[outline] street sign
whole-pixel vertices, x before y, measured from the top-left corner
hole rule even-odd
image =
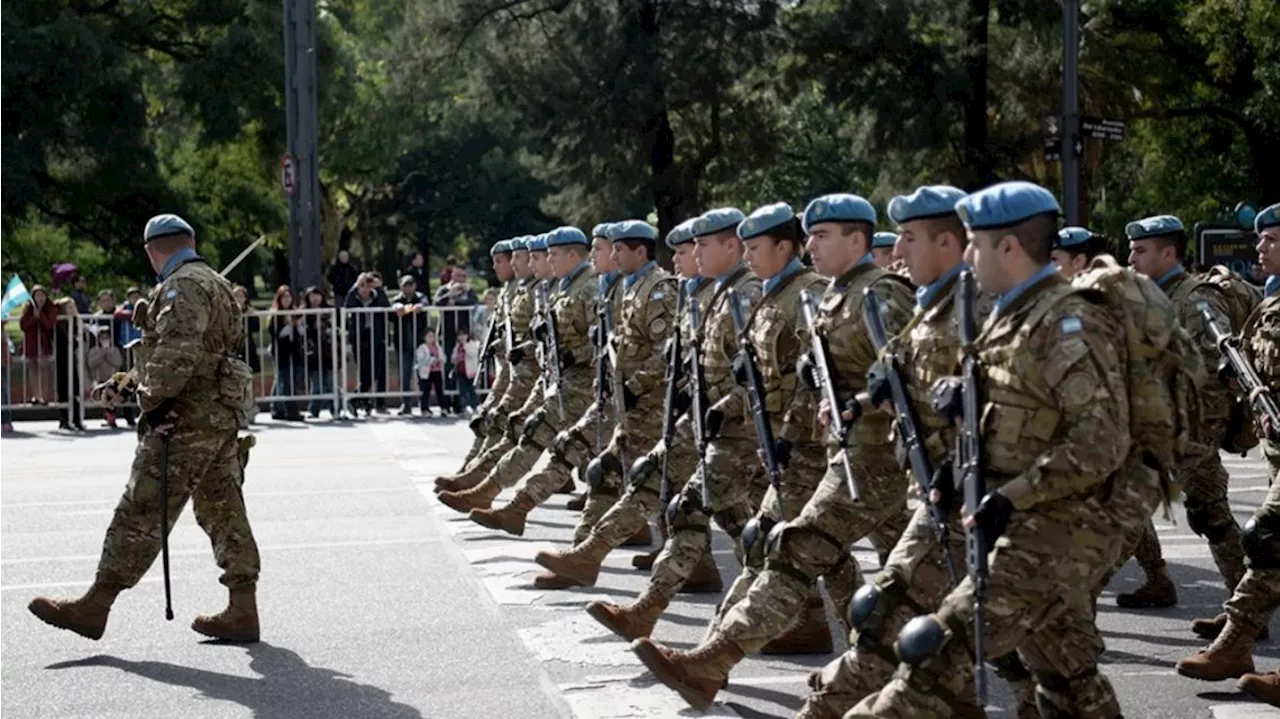
[[[280,183],[283,193],[287,196],[292,196],[296,188],[297,172],[297,164],[295,159],[291,153],[287,152],[282,155],[280,163]]]
[[[1257,238],[1254,232],[1230,225],[1206,223],[1197,223],[1194,229],[1195,238],[1196,262],[1204,266],[1224,265],[1252,283],[1252,271],[1259,257],[1256,248]]]
[[[1123,141],[1125,132],[1125,122],[1121,120],[1081,116],[1081,132],[1085,137],[1111,141]]]

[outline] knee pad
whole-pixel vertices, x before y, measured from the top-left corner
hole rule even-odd
[[[865,584],[856,591],[850,604],[848,616],[849,625],[859,632],[859,647],[863,645],[863,635],[867,641],[875,641],[878,636],[885,619],[906,595],[906,585],[898,575],[891,571],[881,571],[870,584]],[[915,607],[923,612],[923,608]]]
[[[621,476],[623,469],[621,463],[614,454],[608,452],[592,459],[588,464],[586,474],[588,486],[593,493],[604,487],[607,476],[610,472]]]
[[[767,552],[765,545],[769,536],[777,523],[767,516],[757,516],[749,520],[744,527],[741,535],[741,539],[744,552],[747,558],[754,557],[758,560],[757,565],[763,563],[763,559]]]
[[[668,527],[670,531],[675,531],[676,522],[680,512],[681,503],[683,498],[677,494],[670,499],[665,510]]]
[[[1224,502],[1215,502],[1211,504],[1186,506],[1186,515],[1189,528],[1197,535],[1203,537],[1212,544],[1222,541],[1234,523],[1228,505]],[[1214,523],[1215,514],[1227,522]]]
[[[1104,719],[1119,719],[1120,711],[1114,693],[1108,682],[1099,673],[1096,667],[1090,667],[1076,675],[1069,677],[1055,672],[1039,670],[1032,673],[1036,681],[1036,704],[1042,719],[1073,719],[1078,716],[1100,717]]]
[[[1271,515],[1265,515],[1261,518],[1254,516],[1247,521],[1241,533],[1241,544],[1246,556],[1245,563],[1252,570],[1273,570],[1280,569],[1280,520]]]
[[[566,446],[569,440],[569,436],[568,431],[562,431],[556,435],[551,444],[550,451],[552,459],[567,467],[571,467],[570,463],[566,455]]]
[[[546,413],[544,409],[539,409],[525,419],[523,422],[521,430],[521,437],[531,439],[535,437],[536,430],[539,425],[543,423]]]
[[[899,659],[910,666],[917,667],[934,657],[939,656],[947,640],[947,634],[942,624],[932,614],[914,617],[902,629],[895,642],[895,651]]]
[[[876,611],[881,601],[883,593],[879,587],[874,584],[865,584],[854,593],[849,606],[848,623],[855,630],[859,631],[860,636],[866,630],[873,628],[866,622]]]
[[[627,476],[627,482],[629,486],[638,487],[643,487],[650,486],[649,480],[656,474],[657,465],[649,454],[645,454],[636,459],[629,470]]]

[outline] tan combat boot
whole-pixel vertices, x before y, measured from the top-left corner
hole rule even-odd
[[[576,488],[575,484],[572,478],[568,478],[562,486],[555,490],[555,494],[572,494],[575,492]]]
[[[1211,640],[1217,637],[1225,625],[1227,618],[1227,614],[1223,612],[1211,618],[1197,618],[1192,621],[1191,629],[1197,636]],[[1269,639],[1269,627],[1263,627],[1255,639],[1264,641]]]
[[[775,655],[825,654],[833,651],[833,642],[822,600],[813,598],[807,600],[801,612],[798,623],[790,630],[775,638],[761,649],[762,654]]]
[[[1280,668],[1263,674],[1247,673],[1241,677],[1238,683],[1239,688],[1254,697],[1270,705],[1280,707]]]
[[[622,547],[649,546],[652,542],[652,533],[647,520],[633,535],[623,542]]]
[[[708,641],[688,652],[680,652],[668,649],[646,638],[637,639],[632,646],[633,650],[650,671],[662,682],[680,694],[683,699],[695,708],[704,709],[711,705],[720,689],[725,686],[730,671],[744,657],[744,653],[738,646],[718,632]]]
[[[659,517],[658,524],[660,540],[657,547],[650,552],[634,555],[631,562],[633,568],[644,571],[651,571],[656,560],[666,542],[669,537],[666,523],[662,517]]]
[[[468,516],[474,522],[490,529],[496,529],[515,536],[522,536],[525,528],[525,521],[528,513],[537,506],[536,500],[527,492],[521,489],[506,505],[497,509],[481,508],[473,509]]]
[[[590,602],[587,606],[588,614],[616,635],[628,640],[633,640],[650,636],[658,620],[669,604],[669,600],[659,592],[647,587],[637,600],[629,605],[622,606],[598,600]]]
[[[491,468],[479,462],[473,462],[452,475],[437,477],[435,481],[435,490],[437,494],[443,492],[460,492],[471,488],[483,481]]]
[[[1134,592],[1117,595],[1116,602],[1118,607],[1143,609],[1158,608],[1165,608],[1175,606],[1178,600],[1176,587],[1166,571],[1165,561],[1161,560],[1149,567],[1144,567],[1146,582]]]
[[[472,488],[456,492],[443,492],[437,496],[442,503],[460,513],[467,513],[475,509],[484,509],[490,507],[493,501],[501,491],[500,485],[491,478],[487,478]]]
[[[566,551],[541,551],[536,554],[535,561],[555,574],[573,581],[582,586],[594,586],[602,563],[612,549],[608,542],[595,533],[591,533],[584,541]]]
[[[229,589],[229,605],[217,615],[198,615],[191,625],[194,631],[212,638],[229,642],[250,643],[259,641],[260,629],[256,601],[255,585]]]
[[[679,592],[685,594],[716,594],[723,591],[723,582],[709,547],[703,554],[687,581],[681,587]]]
[[[123,587],[96,580],[83,597],[74,600],[56,599],[37,597],[29,603],[29,611],[46,623],[62,629],[66,629],[89,639],[97,640],[103,635],[111,606]]]
[[[582,493],[573,496],[572,498],[567,501],[565,507],[571,511],[581,511],[585,508],[587,500],[587,493]]]
[[[1229,616],[1222,631],[1209,647],[1191,656],[1179,660],[1176,665],[1177,673],[1187,677],[1208,681],[1219,681],[1231,678],[1238,678],[1245,674],[1255,672],[1252,651],[1257,630],[1244,624],[1235,622]]]

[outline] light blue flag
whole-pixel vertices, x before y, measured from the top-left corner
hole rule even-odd
[[[30,294],[19,276],[15,274],[8,283],[3,294],[3,302],[0,306],[0,318],[7,318],[16,310],[20,310],[24,303],[30,300]]]

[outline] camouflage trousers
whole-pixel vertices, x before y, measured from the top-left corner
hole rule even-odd
[[[764,497],[768,485],[755,454],[755,440],[740,438],[741,425],[736,425],[738,437],[728,432],[708,444],[704,473],[698,471],[695,452],[692,474],[667,510],[668,538],[654,564],[648,587],[670,601],[692,574],[703,554],[710,550],[710,522],[713,518],[737,545],[736,551],[741,555],[741,533]],[[707,482],[711,507],[704,508],[702,503],[703,481]],[[681,450],[679,442],[671,449],[669,461],[676,462]]]
[[[536,391],[537,375],[529,376],[517,372],[500,399],[486,415],[484,435],[478,439],[481,445],[463,466],[463,472],[489,472],[504,455],[514,447],[518,438],[518,431],[512,432],[509,424],[513,407],[525,416],[536,408],[542,396],[541,391]]]
[[[1268,528],[1271,538],[1268,544],[1265,539],[1262,553],[1271,559],[1268,567],[1259,566],[1259,562],[1250,558],[1249,567],[1240,583],[1235,588],[1232,596],[1223,607],[1232,619],[1260,630],[1266,627],[1280,602],[1280,541],[1274,537],[1280,536],[1280,471],[1273,474],[1270,486],[1262,504],[1255,512],[1252,520],[1257,526]]]
[[[842,626],[847,631],[848,607],[854,591],[864,583],[861,569],[849,551],[851,543],[868,536],[878,551],[886,552],[896,544],[909,520],[905,504],[906,483],[891,453],[859,452],[865,456],[852,465],[863,498],[859,504],[851,501],[841,463],[817,446],[807,453],[795,454],[783,477],[783,494],[788,515],[786,527],[770,533],[770,542],[766,543],[762,566],[752,559],[763,552],[747,551],[747,567],[733,585],[724,603],[718,630],[748,654],[755,653],[799,618],[806,600],[817,595],[816,579],[822,575]],[[758,516],[776,521],[784,518],[772,486]]]
[[[485,397],[484,401],[476,408],[475,412],[480,418],[478,430],[469,451],[464,460],[462,467],[463,471],[469,468],[475,459],[480,455],[498,420],[494,413],[494,408],[498,405],[505,394],[510,382],[511,367],[504,361],[498,361],[489,393]]]
[[[199,525],[210,538],[216,563],[223,572],[219,581],[231,589],[256,584],[260,569],[259,553],[247,515],[240,487],[244,474],[235,430],[189,430],[178,425],[169,439],[167,479],[169,525],[171,529],[190,498]],[[97,581],[129,588],[135,586],[153,563],[161,548],[160,476],[164,468],[164,440],[156,434],[143,434],[136,449],[129,481],[115,511],[105,537],[97,574]]]
[[[558,434],[567,427],[569,418],[582,417],[595,400],[590,390],[590,377],[580,373],[566,373],[563,384],[564,420],[559,415],[559,403],[554,395],[547,396],[540,407],[528,415],[528,420],[516,446],[499,460],[489,475],[503,488],[519,486],[519,491],[532,495],[539,505],[570,480],[573,467],[560,461],[550,461],[541,472],[530,472],[543,452],[551,449]]]
[[[663,414],[662,407],[642,398],[634,409],[626,415],[621,425],[615,428],[607,448],[597,459],[602,470],[598,476],[588,476],[589,494],[573,536],[575,544],[585,539],[606,514],[618,503],[627,483],[626,479],[637,458],[637,449],[642,454],[651,449],[661,436]],[[636,532],[647,520],[648,514],[642,514],[632,533]],[[630,536],[619,539],[619,544]],[[655,499],[658,488],[654,487]]]

